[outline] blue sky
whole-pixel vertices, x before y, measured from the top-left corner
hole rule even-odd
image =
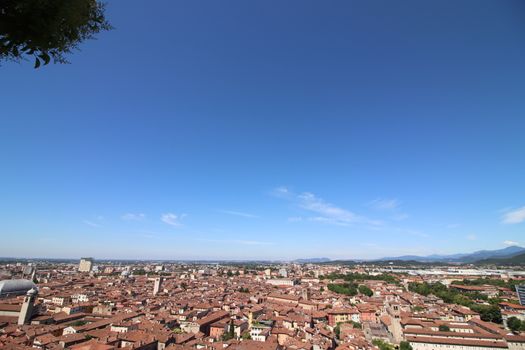
[[[525,25],[521,18],[525,10],[523,1],[244,1],[120,1],[108,1],[107,16],[116,29],[102,34],[69,57],[71,65],[51,65],[34,71],[29,63],[4,63],[0,68],[2,110],[0,114],[0,256],[151,258],[166,259],[289,259],[302,257],[371,258],[401,254],[449,253],[498,248],[525,241]]]

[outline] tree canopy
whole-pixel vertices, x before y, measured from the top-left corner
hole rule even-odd
[[[405,341],[401,341],[399,346],[399,350],[412,350],[413,348],[410,344],[409,342]]]
[[[333,292],[340,294],[351,296],[354,296],[358,294],[357,285],[358,284],[352,283],[346,283],[344,284],[328,284],[328,289]]]
[[[416,293],[426,296],[432,294],[440,298],[447,303],[460,305],[468,307],[472,310],[480,314],[480,318],[484,321],[491,322],[500,323],[502,322],[502,318],[500,310],[496,303],[491,303],[492,300],[485,295],[475,292],[461,292],[457,290],[448,288],[444,285],[438,282],[436,283],[425,283],[409,283],[409,290]],[[477,300],[481,300],[485,303],[478,303]]]
[[[56,63],[69,63],[64,56],[79,48],[79,44],[88,39],[93,39],[95,35],[101,31],[108,30],[112,28],[104,15],[105,5],[97,0],[1,0],[0,5],[0,60],[8,60],[19,61],[25,59],[34,59],[34,67],[38,68],[42,64],[46,65],[52,60]]]
[[[397,278],[392,275],[387,274],[373,275],[354,273],[341,274],[337,273],[332,273],[320,276],[320,280],[326,279],[333,280],[337,279],[341,279],[350,282],[356,281],[375,280],[381,280],[385,281],[389,283],[398,284],[399,282]]]
[[[369,297],[371,297],[373,294],[373,292],[368,286],[364,285],[360,285],[358,289],[360,293],[365,295]]]
[[[507,321],[507,325],[510,330],[516,333],[520,332],[521,331],[525,331],[525,321],[521,321],[521,320],[513,316],[514,317],[510,317]]]

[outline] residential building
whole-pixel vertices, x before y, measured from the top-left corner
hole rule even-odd
[[[93,258],[81,258],[80,261],[78,269],[79,272],[91,272],[93,268],[93,262],[94,262]]]

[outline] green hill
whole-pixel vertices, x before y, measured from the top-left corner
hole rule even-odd
[[[485,264],[506,265],[525,265],[525,253],[521,253],[521,254],[506,258],[493,258],[480,260],[475,263],[477,264]]]

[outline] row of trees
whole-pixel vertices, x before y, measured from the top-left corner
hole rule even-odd
[[[484,321],[490,322],[501,323],[502,321],[501,311],[497,305],[498,299],[491,300],[486,296],[479,293],[467,293],[448,288],[441,283],[414,283],[409,283],[409,290],[416,293],[426,296],[431,294],[443,300],[445,303],[456,304],[468,307],[472,310],[480,314],[480,318]],[[476,303],[476,300],[483,300],[489,302],[489,305]]]
[[[385,281],[389,283],[398,284],[398,279],[392,275],[386,274],[375,275],[371,275],[356,273],[341,274],[337,273],[331,273],[329,274],[320,276],[320,279],[327,279],[331,280],[340,279],[350,282],[358,281],[373,280],[381,280]]]
[[[430,294],[436,295],[448,303],[454,303],[462,305],[462,301],[468,302],[472,300],[483,300],[488,301],[488,297],[485,295],[478,292],[460,292],[456,290],[447,288],[448,287],[439,282],[435,283],[409,283],[409,290],[417,293],[426,296]]]
[[[350,296],[354,296],[358,294],[358,292],[369,297],[373,295],[373,291],[365,285],[359,285],[355,283],[346,283],[344,284],[328,284],[328,289],[331,291],[336,293]]]
[[[461,283],[465,285],[492,285],[500,287],[508,288],[512,290],[514,290],[516,285],[520,282],[512,279],[505,281],[501,279],[479,278],[478,279],[468,280],[469,279],[464,279]]]

